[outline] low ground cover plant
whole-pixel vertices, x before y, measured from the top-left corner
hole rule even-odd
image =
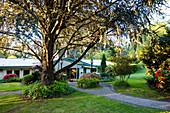
[[[101,82],[110,82],[115,81],[115,77],[102,77],[100,81]]]
[[[84,79],[79,79],[77,82],[77,86],[81,88],[94,88],[99,87],[99,84],[100,80],[96,78],[82,78]]]
[[[130,87],[129,83],[128,83],[125,81],[116,81],[114,84],[114,86],[121,88],[126,88]]]
[[[64,82],[54,81],[54,83],[50,85],[44,85],[42,86],[40,82],[35,82],[35,83],[30,85],[30,86],[23,90],[22,95],[30,98],[31,99],[38,99],[43,98],[56,97],[66,95],[71,93],[75,91],[75,89],[69,86],[67,82]]]

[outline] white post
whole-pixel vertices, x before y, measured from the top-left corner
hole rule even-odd
[[[23,70],[20,70],[20,78],[23,78]]]
[[[12,74],[14,74],[14,70],[12,70]]]

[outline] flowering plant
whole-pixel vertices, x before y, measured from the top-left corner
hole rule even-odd
[[[170,91],[170,67],[169,67],[166,69],[161,69],[161,68],[157,70],[152,67],[153,68],[146,71],[148,72],[144,73],[149,76],[152,76],[152,78],[154,81],[155,82],[151,85],[153,85],[158,89],[162,90],[163,91]]]
[[[17,77],[19,77],[15,74],[6,74],[3,78],[3,80],[6,80],[10,78]]]

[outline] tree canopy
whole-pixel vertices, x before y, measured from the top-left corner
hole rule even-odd
[[[88,51],[91,48],[108,34],[109,35],[113,35],[120,39],[120,36],[124,34],[128,34],[129,38],[136,40],[140,40],[141,36],[140,36],[146,29],[148,24],[150,24],[149,16],[154,12],[159,12],[160,6],[165,3],[164,0],[109,0],[0,0],[0,41],[0,47],[4,50],[13,50],[27,54],[34,55],[41,63],[42,71],[41,84],[51,84],[57,75],[64,70],[69,68],[74,65],[83,58],[83,57]],[[82,51],[78,53],[80,54],[76,61],[54,73],[54,67],[64,56],[67,51],[70,52],[77,48]],[[54,64],[53,61],[56,57],[57,55],[57,59]],[[8,44],[4,45],[5,39]]]

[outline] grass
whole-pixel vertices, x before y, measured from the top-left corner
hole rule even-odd
[[[81,92],[74,92],[74,93],[64,97],[58,98],[49,99],[36,101],[27,101],[23,100],[18,96],[20,95],[6,95],[0,96],[0,111],[3,113],[9,112],[24,113],[28,113],[32,112],[39,113],[51,113],[55,112],[60,113],[74,113],[78,112],[89,113],[124,113],[122,112],[131,113],[137,112],[140,113],[153,113],[164,112],[159,110],[154,109],[139,107],[126,104],[112,100],[100,96],[94,95],[93,95]]]
[[[156,99],[162,99],[167,96],[169,95],[159,93],[159,92],[152,90],[148,87],[145,80],[143,79],[148,76],[146,74],[145,76],[146,69],[141,69],[143,70],[140,70],[130,76],[130,80],[129,78],[128,83],[129,83],[131,87],[126,89],[122,89],[118,88],[115,87],[115,90],[122,93],[131,95],[136,96],[147,98]],[[113,85],[116,82],[112,82]]]
[[[22,83],[16,82],[12,82],[10,83],[0,83],[0,92],[5,91],[11,91],[24,89],[28,86],[24,85],[20,84]]]

